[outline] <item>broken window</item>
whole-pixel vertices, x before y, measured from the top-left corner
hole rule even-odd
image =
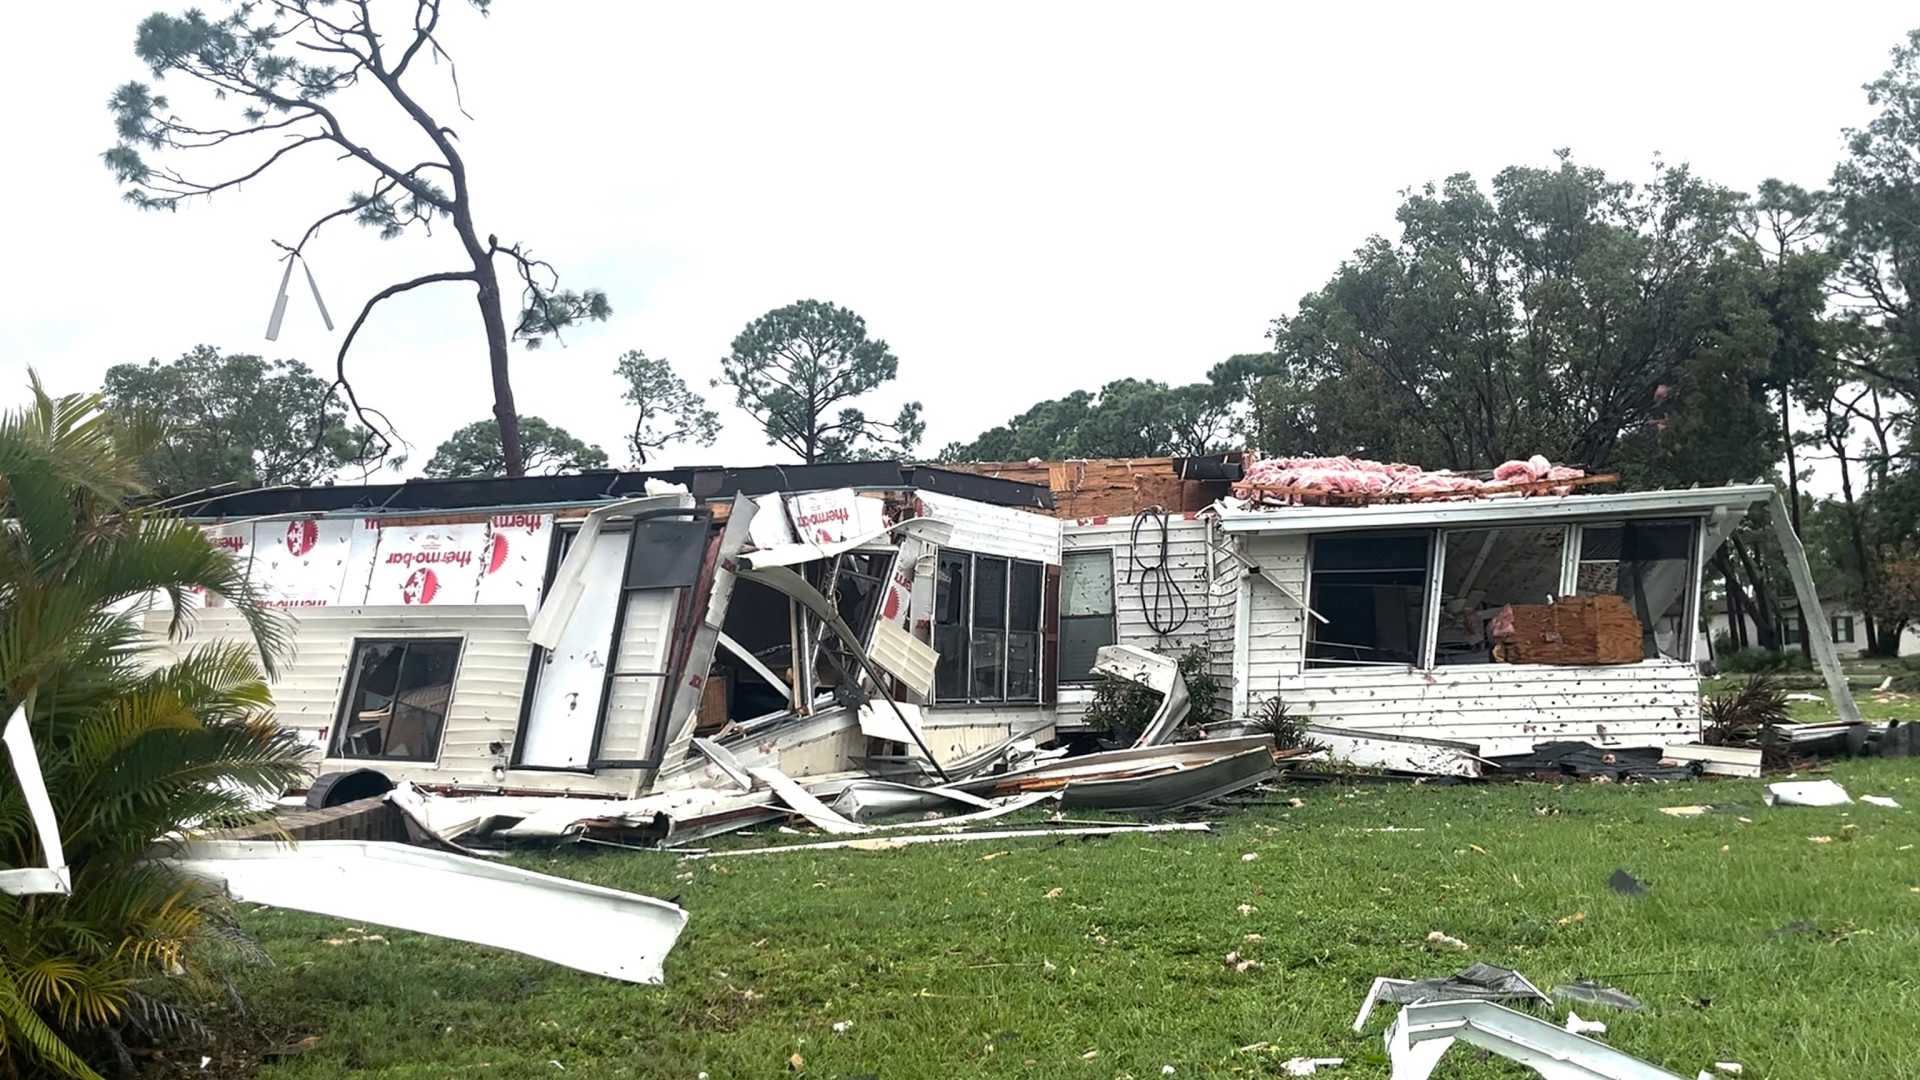
[[[971,592],[971,557],[963,552],[943,551],[938,555],[935,612],[934,646],[938,654],[935,693],[939,701],[963,701],[967,699],[968,644],[967,613]]]
[[[331,756],[355,759],[430,762],[436,759],[449,704],[462,643],[460,638],[355,640],[349,667],[347,689],[334,734]]]
[[[1060,682],[1090,682],[1099,647],[1116,643],[1113,556],[1109,548],[1065,552],[1061,577]]]
[[[960,702],[1033,701],[1038,699],[1041,643],[1040,621],[1045,570],[1037,563],[949,550],[939,554],[935,608],[936,700],[945,703]]]
[[[1311,621],[1306,666],[1314,668],[1336,668],[1363,665],[1416,665],[1421,661],[1422,628],[1429,571],[1430,533],[1345,533],[1314,536],[1311,541],[1309,606],[1328,621]]]
[[[1576,595],[1618,594],[1627,600],[1643,629],[1644,658],[1686,659],[1691,650],[1688,611],[1693,590],[1696,523],[1690,519],[1650,519],[1581,527],[1576,584]]]
[[[1508,604],[1543,604],[1560,591],[1566,534],[1565,526],[1554,525],[1446,531],[1444,535],[1439,618],[1434,662],[1441,665],[1487,663],[1493,660],[1488,624]]]

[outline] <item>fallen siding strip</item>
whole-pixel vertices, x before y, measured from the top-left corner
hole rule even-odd
[[[836,834],[857,834],[869,831],[869,827],[849,820],[830,808],[777,768],[767,766],[750,768],[748,772],[756,780],[767,785],[784,803],[823,831]]]
[[[221,884],[234,899],[381,925],[506,949],[594,974],[630,982],[657,984],[663,980],[663,961],[687,923],[687,913],[674,904],[654,898],[541,874],[507,865],[400,844],[353,841],[310,841],[294,846],[268,841],[212,841],[187,844],[180,857],[165,860],[182,872]]]
[[[1686,744],[1665,746],[1663,753],[1664,759],[1681,762],[1700,762],[1703,772],[1756,779],[1762,775],[1763,750],[1756,748],[1726,747]]]
[[[1207,822],[1074,828],[1059,828],[1024,830],[994,830],[974,832],[920,834],[901,836],[872,837],[815,843],[785,845],[712,852],[687,858],[715,858],[783,852],[849,849],[867,851],[888,850],[913,844],[984,840],[1013,840],[1029,838],[1096,836],[1136,833],[1197,832],[1211,831]]]

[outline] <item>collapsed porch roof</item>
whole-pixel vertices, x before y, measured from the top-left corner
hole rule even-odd
[[[1447,526],[1471,527],[1513,522],[1531,523],[1600,519],[1657,514],[1706,514],[1721,510],[1744,512],[1754,504],[1773,498],[1774,490],[1770,485],[1738,485],[1721,487],[1601,494],[1578,494],[1377,504],[1368,506],[1298,506],[1251,509],[1229,499],[1215,505],[1223,529],[1230,533],[1280,533]]]

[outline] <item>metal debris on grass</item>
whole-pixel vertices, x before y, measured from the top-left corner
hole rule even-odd
[[[1645,1009],[1644,1004],[1625,991],[1590,980],[1583,980],[1568,984],[1560,984],[1553,987],[1551,996],[1560,1001],[1576,1001],[1584,1004],[1608,1007],[1630,1012],[1639,1012]]]

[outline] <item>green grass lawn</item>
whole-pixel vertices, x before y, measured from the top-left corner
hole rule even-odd
[[[1767,809],[1757,780],[1662,785],[1294,786],[1279,801],[1218,819],[1213,833],[920,846],[884,852],[799,853],[688,862],[667,854],[575,849],[521,859],[537,869],[663,897],[678,896],[692,917],[660,988],[626,985],[498,951],[368,927],[388,940],[347,943],[343,923],[278,911],[248,913],[244,923],[276,961],[239,976],[255,1032],[285,1043],[310,1035],[311,1048],[267,1064],[258,1075],[276,1080],[339,1078],[788,1076],[796,1053],[807,1076],[1155,1078],[1170,1064],[1176,1076],[1273,1077],[1292,1055],[1347,1057],[1334,1079],[1387,1076],[1380,1037],[1390,1006],[1358,1037],[1348,1027],[1373,976],[1429,977],[1481,960],[1515,967],[1544,987],[1586,975],[1625,988],[1651,1007],[1637,1016],[1598,1011],[1610,1043],[1689,1077],[1718,1059],[1743,1062],[1747,1078],[1891,1077],[1920,1075],[1920,809]],[[1858,760],[1831,770],[1855,794],[1887,794],[1920,808],[1920,762]],[[1460,1046],[1440,1067],[1447,1078],[1533,1075]],[[1649,884],[1645,898],[1616,896],[1605,881],[1622,867]],[[1422,942],[1435,929],[1466,941],[1470,951],[1438,954]],[[1697,802],[1727,808],[1698,818],[1671,818],[1658,808]],[[1235,973],[1222,960],[1236,950],[1259,966]],[[209,1072],[232,1076],[241,1066],[217,1056]]]

